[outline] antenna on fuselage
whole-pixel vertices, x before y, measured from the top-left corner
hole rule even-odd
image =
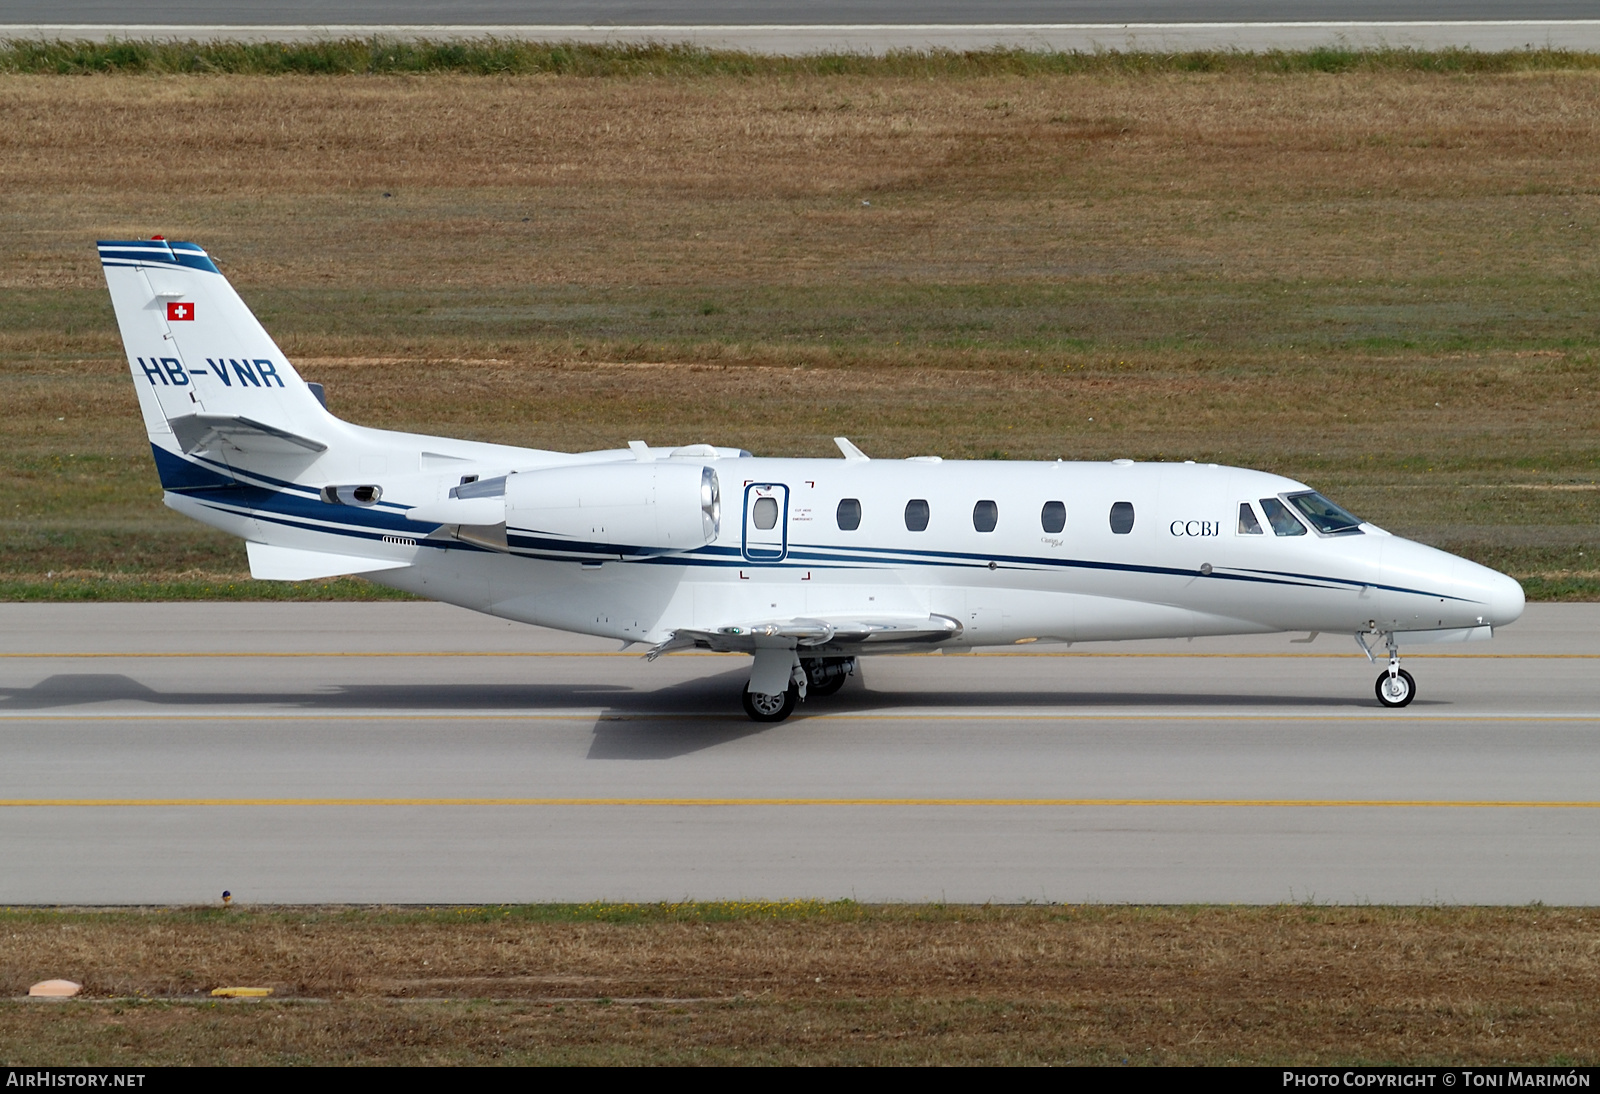
[[[848,439],[844,437],[837,437],[833,440],[842,453],[845,460],[850,461],[865,461],[870,458]]]

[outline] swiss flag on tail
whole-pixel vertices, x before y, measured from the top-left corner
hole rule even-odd
[[[177,302],[169,301],[166,305],[166,318],[170,321],[192,321],[194,317],[194,304],[187,302]]]

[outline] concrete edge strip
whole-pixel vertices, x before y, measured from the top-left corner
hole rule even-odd
[[[1181,808],[1214,808],[1555,809],[1600,809],[1600,801],[1357,799],[1004,798],[814,798],[796,797],[736,798],[329,798],[120,798],[0,799],[0,808],[305,807],[633,807],[658,808],[797,807],[1070,808],[1176,807]]]
[[[310,42],[354,38],[453,41],[493,38],[522,41],[685,44],[778,55],[841,52],[877,53],[893,49],[973,49],[1012,47],[1043,51],[1142,50],[1164,52],[1198,49],[1289,50],[1335,45],[1360,47],[1459,48],[1495,51],[1538,47],[1583,51],[1600,49],[1600,20],[1440,20],[1253,22],[1221,23],[940,24],[543,25],[290,24],[278,25],[92,24],[0,24],[0,38],[53,41],[155,40],[160,41]]]

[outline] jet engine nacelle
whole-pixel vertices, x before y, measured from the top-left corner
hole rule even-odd
[[[719,534],[721,509],[720,485],[714,469],[701,465],[662,461],[574,466],[518,473],[507,477],[505,500],[506,530],[511,546],[536,550],[591,550],[597,547],[621,555],[652,555],[694,550],[713,542]]]

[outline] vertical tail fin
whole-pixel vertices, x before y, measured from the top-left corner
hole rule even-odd
[[[202,248],[193,243],[160,240],[102,241],[97,245],[151,443],[187,453],[227,440],[249,437],[261,451],[315,453],[327,446],[316,439],[334,420]]]

